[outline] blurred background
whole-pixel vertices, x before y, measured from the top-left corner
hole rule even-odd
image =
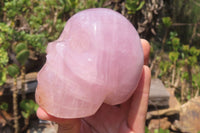
[[[45,62],[45,50],[48,43],[58,38],[67,20],[74,14],[82,10],[89,8],[96,8],[100,7],[113,9],[125,16],[134,26],[137,30],[141,38],[144,38],[150,42],[151,46],[151,51],[149,65],[152,72],[152,83],[149,102],[149,110],[147,115],[146,128],[146,133],[160,133],[181,132],[198,133],[200,130],[200,99],[200,30],[200,0],[105,0],[45,0],[41,1],[37,0],[1,0],[0,3],[0,133],[24,132],[25,133],[38,132],[54,133],[56,130],[56,124],[50,124],[46,121],[42,121],[37,119],[35,112],[38,106],[34,101],[34,92],[37,84],[36,77],[37,73]]]

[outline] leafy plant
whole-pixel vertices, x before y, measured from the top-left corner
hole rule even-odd
[[[4,102],[3,101],[0,105],[0,109],[3,110],[7,111],[8,109],[8,103]]]
[[[2,68],[6,66],[8,62],[8,56],[7,51],[6,51],[2,48],[0,48],[0,68]]]
[[[7,69],[9,75],[12,77],[16,78],[19,73],[19,69],[17,65],[13,64],[14,65],[9,65]]]
[[[149,132],[148,127],[145,127],[145,133],[150,133],[150,130]]]
[[[29,100],[27,99],[20,102],[20,108],[22,109],[22,113],[21,111],[23,117],[27,119],[28,118],[37,111],[38,106],[33,100]]]
[[[38,106],[33,100],[32,100],[25,99],[21,101],[20,104],[20,108],[22,109],[21,113],[24,118],[24,128],[23,126],[22,131],[23,131],[28,127],[29,123],[30,116],[36,113]]]
[[[4,84],[6,81],[6,74],[7,70],[4,68],[3,67],[0,71],[0,86]]]
[[[156,129],[155,128],[154,133],[170,133],[170,131],[169,130],[165,130],[160,128],[161,129]]]
[[[164,53],[165,56],[165,60],[160,60],[159,63],[160,72],[159,73],[159,77],[165,81],[166,85],[166,86],[170,86],[180,88],[181,100],[183,102],[193,97],[195,92],[197,93],[194,95],[198,95],[200,90],[199,87],[200,87],[198,83],[200,81],[196,78],[199,77],[200,68],[199,65],[199,60],[200,50],[194,46],[186,45],[182,43],[180,38],[176,32],[170,32],[169,35],[170,35],[166,42],[167,46],[166,44],[165,50],[168,51]],[[164,58],[162,56],[158,58]],[[189,86],[189,89],[187,89],[187,86]],[[166,56],[167,56],[169,57],[167,59]],[[177,93],[179,93],[178,90]]]
[[[24,65],[28,59],[29,55],[29,51],[26,49],[23,50],[18,53],[17,52],[16,59],[21,63],[19,64]]]
[[[170,17],[163,17],[162,20],[163,24],[168,28],[172,25],[172,21]]]
[[[179,56],[179,52],[170,52],[169,55],[169,59],[174,63],[178,60]]]
[[[27,44],[25,43],[20,43],[16,45],[15,50],[15,51],[17,54],[23,50],[27,49]]]
[[[6,80],[6,73],[7,71],[5,67],[7,65],[8,61],[8,55],[6,51],[2,48],[0,48],[0,86],[4,84]]]
[[[140,3],[140,0],[126,0],[125,6],[128,11],[129,14],[135,14],[137,10],[138,11],[141,10],[145,3],[145,1],[141,1]]]
[[[19,73],[19,69],[17,65],[13,64],[14,65],[9,65],[7,69],[8,70],[8,74],[14,79],[12,91],[13,91],[12,95],[13,93],[13,111],[14,121],[14,125],[15,133],[18,133],[19,132],[19,128],[18,115],[18,96],[17,81],[17,77]]]
[[[168,61],[161,61],[159,64],[159,69],[160,67],[161,71],[159,75],[160,77],[164,76],[163,77],[166,75],[168,75],[169,71],[170,66],[171,68],[172,63]]]
[[[11,44],[10,43],[10,42],[13,38],[13,34],[14,32],[11,24],[10,26],[5,23],[0,22],[0,40],[1,50],[2,48],[6,50],[7,49],[9,48]]]
[[[169,130],[165,130],[161,128],[159,129],[155,129],[153,133],[170,133],[170,131]],[[145,133],[150,133],[149,129],[146,127],[145,128]]]

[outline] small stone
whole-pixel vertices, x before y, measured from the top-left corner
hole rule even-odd
[[[161,129],[159,128],[165,129],[169,129],[171,125],[171,122],[169,122],[167,117],[163,117],[165,118],[155,119],[150,120],[150,122],[148,126],[148,128],[150,131],[154,131],[156,129]]]
[[[199,125],[200,119],[200,96],[195,98],[194,98],[190,100],[186,103],[181,106],[179,120],[175,121],[174,126],[174,128],[181,130],[182,132],[197,133],[199,130],[200,132],[200,123]]]

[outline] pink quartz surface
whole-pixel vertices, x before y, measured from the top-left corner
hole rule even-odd
[[[114,105],[125,102],[133,93],[136,88],[141,76],[143,64],[143,52],[139,36],[137,32],[130,22],[122,15],[110,9],[97,8],[95,9],[88,9],[80,12],[71,17],[67,22],[63,31],[59,38],[55,41],[48,44],[47,51],[46,62],[38,75],[38,84],[36,92],[36,100],[40,107],[44,109],[48,114],[61,118],[79,118],[93,115],[103,103]]]

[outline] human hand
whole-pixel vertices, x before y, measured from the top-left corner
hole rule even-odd
[[[58,132],[61,133],[144,133],[145,126],[146,112],[147,114],[148,101],[150,84],[151,76],[150,70],[147,65],[150,51],[150,47],[149,43],[145,40],[141,38],[141,41],[144,53],[144,61],[143,72],[140,81],[136,90],[131,98],[124,103],[123,103],[118,106],[113,106],[105,104],[103,104],[97,112],[93,115],[89,117],[78,119],[63,119],[54,117],[46,113],[42,108],[38,108],[37,113],[37,115],[40,119],[52,121],[58,123],[59,127]]]

